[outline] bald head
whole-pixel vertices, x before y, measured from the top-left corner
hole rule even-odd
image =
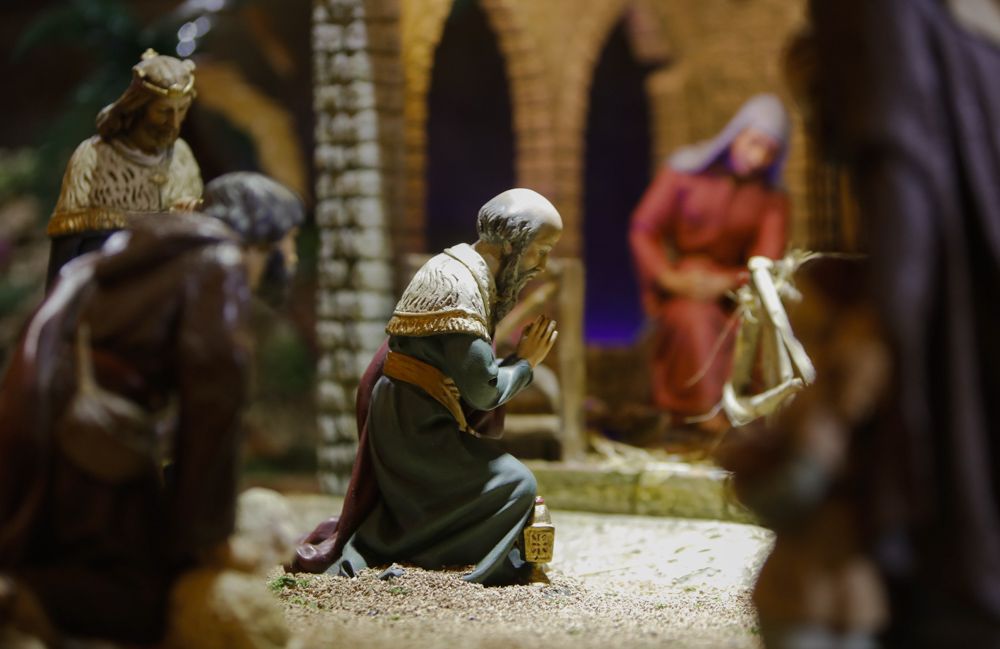
[[[557,210],[546,198],[533,190],[522,188],[514,188],[506,191],[494,197],[480,209],[477,221],[477,230],[480,240],[518,254],[534,239],[542,233],[558,237],[562,230],[562,220]]]

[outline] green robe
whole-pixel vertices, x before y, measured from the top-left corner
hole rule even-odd
[[[529,469],[511,455],[497,451],[481,439],[458,430],[457,423],[447,410],[418,387],[383,376],[375,384],[367,423],[369,447],[381,495],[380,501],[347,543],[340,559],[327,572],[349,576],[366,567],[394,562],[411,563],[428,569],[475,564],[475,568],[463,578],[469,581],[490,584],[511,583],[530,569],[515,544],[532,510],[537,489],[535,479]],[[489,343],[470,334],[446,334],[423,337],[392,336],[389,349],[409,355],[431,364],[453,379],[461,394],[463,402],[479,410],[491,410],[509,400],[532,381],[532,368],[528,362],[515,357],[498,362]]]

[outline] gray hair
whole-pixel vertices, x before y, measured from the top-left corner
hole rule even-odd
[[[561,228],[561,220],[554,206],[541,194],[527,188],[514,188],[495,196],[480,209],[477,220],[477,230],[480,241],[498,247],[504,251],[496,277],[498,295],[494,311],[494,325],[512,309],[522,288],[532,276],[532,270],[520,269],[520,261],[527,248],[546,224]]]
[[[304,220],[304,209],[301,201],[292,191],[268,177],[255,172],[235,172],[220,176],[207,184],[204,191],[202,213],[220,220],[238,233],[247,245],[269,244],[280,240],[295,227],[300,226]]]
[[[481,241],[499,246],[510,243],[515,256],[526,247],[536,235],[542,223],[532,213],[530,208],[519,202],[514,194],[508,191],[496,196],[481,207],[477,217],[477,233]]]

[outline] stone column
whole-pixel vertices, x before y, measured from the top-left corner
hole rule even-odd
[[[318,336],[321,352],[318,369],[319,439],[318,457],[320,480],[324,490],[340,495],[345,491],[358,445],[354,406],[358,380],[384,337],[384,326],[395,304],[392,226],[399,213],[398,180],[401,168],[402,116],[402,73],[399,57],[399,0],[315,0],[313,23],[314,75],[316,126],[316,217],[320,236],[318,305]]]

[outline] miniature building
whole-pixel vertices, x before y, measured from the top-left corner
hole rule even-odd
[[[750,94],[767,90],[788,96],[781,78],[781,52],[803,19],[800,3],[766,0],[315,0],[313,22],[316,125],[316,216],[321,235],[318,299],[320,437],[319,462],[325,488],[336,493],[344,489],[356,451],[354,396],[357,380],[384,336],[383,328],[404,282],[401,261],[407,253],[437,253],[442,244],[472,239],[474,209],[495,193],[510,186],[527,186],[547,196],[561,212],[566,227],[556,255],[581,258],[592,275],[595,267],[622,287],[634,285],[624,234],[632,205],[602,203],[598,193],[587,191],[614,180],[607,166],[630,151],[599,151],[601,132],[619,130],[617,141],[637,141],[636,187],[644,187],[652,170],[674,147],[712,135]],[[805,140],[799,121],[786,176],[794,205],[791,245],[810,246],[814,233],[805,209]],[[444,190],[469,199],[466,227],[441,210],[426,210]],[[486,121],[488,127],[462,130],[465,119]],[[492,191],[480,181],[488,176],[501,185]],[[619,226],[621,242],[606,234]],[[600,166],[596,153],[612,161]]]

